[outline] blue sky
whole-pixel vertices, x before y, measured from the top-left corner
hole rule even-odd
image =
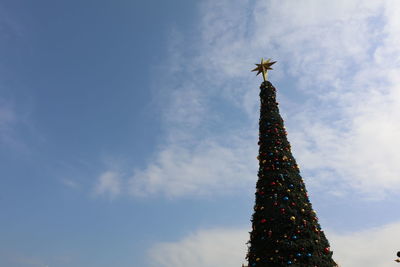
[[[394,236],[400,236],[400,217],[396,211],[399,205],[400,169],[398,152],[400,128],[400,48],[400,25],[397,18],[400,6],[397,1],[274,1],[233,0],[173,1],[44,1],[2,0],[0,4],[0,226],[0,266],[14,267],[147,266],[175,267],[186,266],[241,266],[245,256],[257,175],[258,87],[262,79],[249,72],[262,56],[278,60],[269,78],[278,90],[278,97],[295,157],[298,161],[314,206],[330,241],[336,260],[343,266],[395,267],[395,253],[400,247]]]

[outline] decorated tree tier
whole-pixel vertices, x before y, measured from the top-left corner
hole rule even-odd
[[[276,90],[270,82],[265,80],[265,73],[274,62],[264,68],[260,65],[265,64],[262,60],[262,64],[257,64],[263,73],[264,81],[261,85],[260,97],[261,101],[259,128],[259,166],[258,179],[256,187],[254,213],[252,217],[252,228],[247,256],[249,267],[278,267],[282,266],[311,267],[332,267],[337,266],[333,259],[328,240],[321,228],[316,214],[309,200],[303,179],[300,174],[298,166],[291,152],[291,148],[287,138],[283,120],[280,115],[278,105],[276,101]]]

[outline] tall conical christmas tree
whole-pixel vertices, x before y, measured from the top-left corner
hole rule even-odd
[[[250,267],[278,267],[282,266],[301,267],[332,267],[337,266],[332,257],[328,241],[318,222],[316,214],[309,200],[303,179],[300,174],[298,165],[292,155],[290,145],[287,139],[283,120],[280,115],[278,105],[276,101],[276,89],[266,78],[267,70],[276,62],[263,61],[253,70],[263,74],[264,80],[260,87],[260,96],[261,102],[259,128],[259,166],[258,179],[256,187],[254,213],[252,219],[252,226],[247,257]]]

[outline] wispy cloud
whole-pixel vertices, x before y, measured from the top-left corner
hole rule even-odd
[[[16,116],[13,108],[4,100],[0,99],[0,132],[2,136],[7,134],[12,126],[16,121]]]
[[[247,248],[245,244],[248,233],[237,229],[212,229],[199,231],[188,236],[176,242],[162,243],[157,244],[148,251],[150,261],[150,266],[173,267],[189,266],[193,267],[222,266],[239,266],[243,263]]]
[[[329,234],[331,238],[331,243],[335,253],[337,261],[343,266],[371,266],[382,267],[395,266],[396,252],[399,251],[398,241],[395,237],[400,236],[400,222],[382,226],[378,228],[366,229],[356,232],[344,234],[340,234],[333,232]]]
[[[191,266],[195,267],[220,266],[241,266],[245,261],[245,257],[247,250],[246,242],[249,240],[248,229],[218,229],[200,230],[185,237],[175,242],[169,242],[159,243],[153,246],[148,252],[152,266],[172,267]],[[394,261],[398,247],[398,241],[393,237],[400,236],[400,223],[396,223],[377,228],[367,229],[356,232],[339,234],[328,230],[327,234],[330,239],[335,260],[342,266],[367,266],[386,267],[394,265]]]
[[[77,189],[81,188],[81,185],[77,182],[71,179],[63,178],[65,179],[61,179],[61,183],[68,187],[73,189]]]
[[[238,187],[248,184],[253,180],[253,175],[256,168],[256,161],[254,157],[256,152],[253,147],[249,147],[239,139],[238,142],[231,142],[235,145],[225,146],[216,142],[204,141],[197,144],[189,148],[177,145],[171,145],[165,148],[157,157],[153,163],[149,165],[146,169],[136,172],[130,180],[130,184],[131,192],[135,195],[161,194],[171,197],[186,195],[190,195],[194,196],[201,195],[223,194],[230,193]]]
[[[19,122],[18,117],[15,109],[11,102],[7,100],[0,97],[0,145],[5,147],[9,147],[20,150],[26,148],[22,143],[17,136],[16,128]]]
[[[35,267],[33,266],[40,267],[48,267],[48,266],[44,260],[37,257],[30,256],[26,256],[8,251],[7,255],[1,255],[4,257],[1,259],[5,259],[8,264],[12,264],[12,266],[16,266],[15,263],[19,266],[30,266]]]
[[[168,195],[176,196],[188,193],[212,191],[223,192],[229,176],[233,176],[238,189],[249,174],[255,174],[254,162],[242,155],[256,152],[256,143],[249,136],[257,131],[256,122],[258,111],[257,82],[248,69],[262,56],[272,56],[279,61],[270,77],[276,85],[286,85],[279,90],[283,114],[287,119],[290,140],[303,171],[314,178],[311,186],[330,188],[340,195],[356,191],[364,197],[382,198],[386,193],[397,192],[400,187],[396,174],[400,171],[398,163],[400,157],[396,151],[400,144],[396,138],[400,133],[399,63],[400,53],[398,46],[400,28],[396,13],[400,8],[400,4],[395,1],[344,1],[324,2],[311,0],[302,2],[284,1],[205,1],[200,5],[201,21],[194,46],[184,45],[191,41],[180,37],[181,44],[175,42],[172,51],[171,66],[175,66],[190,50],[193,66],[187,69],[175,68],[166,75],[167,85],[174,90],[168,102],[165,114],[166,127],[169,137],[152,162],[144,169],[136,170],[131,181],[133,188],[145,188],[140,192],[150,194],[163,190]],[[249,134],[236,137],[235,144],[221,141],[234,139],[238,129],[246,129]],[[218,105],[230,105],[230,115],[218,109]],[[287,79],[291,79],[292,88],[287,88]],[[228,124],[230,120],[235,122],[234,126]]]
[[[111,199],[117,196],[121,193],[121,178],[119,173],[112,171],[106,171],[99,176],[96,184],[94,190],[94,194],[100,196],[107,196]]]

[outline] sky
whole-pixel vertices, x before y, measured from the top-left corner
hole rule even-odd
[[[291,145],[322,227],[329,239],[335,260],[342,266],[397,267],[395,253],[400,250],[400,192],[400,46],[400,1],[344,0],[242,0],[98,1],[0,0],[0,267],[109,267],[175,267],[240,266],[245,262],[257,176],[259,89],[262,78],[249,71],[264,57],[278,61],[268,76],[278,91],[278,99]]]

